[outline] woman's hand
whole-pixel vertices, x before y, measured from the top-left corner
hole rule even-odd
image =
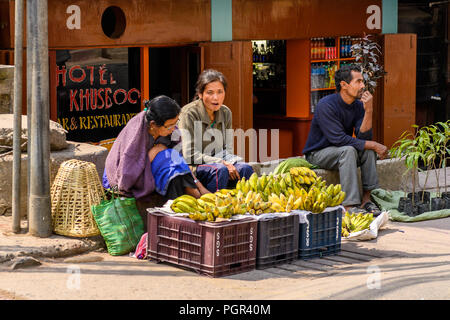
[[[167,149],[167,147],[163,144],[156,144],[149,150],[148,155],[151,163],[153,161],[156,156],[159,152]]]
[[[228,162],[224,161],[223,162],[223,163],[227,168],[229,172],[229,175],[232,180],[239,180],[240,178],[239,174],[237,170],[234,166],[234,165]]]

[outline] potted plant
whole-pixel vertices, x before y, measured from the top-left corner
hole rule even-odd
[[[440,159],[442,166],[439,167],[444,168],[444,191],[441,196],[442,198],[446,199],[446,208],[450,208],[450,193],[447,189],[447,159],[450,158],[450,148],[449,144],[450,136],[450,119],[445,122],[437,122],[437,124],[441,129],[443,136],[441,140],[440,153]]]
[[[426,151],[430,144],[430,136],[426,129],[419,129],[418,125],[413,125],[414,134],[410,131],[405,131],[396,142],[395,142],[390,150],[390,154],[391,158],[404,158],[405,164],[407,168],[405,175],[409,173],[411,174],[412,188],[412,192],[408,194],[405,190],[405,197],[401,198],[399,202],[399,211],[403,211],[410,216],[414,216],[420,213],[423,213],[427,206],[423,204],[420,199],[425,199],[427,193],[423,191],[416,193],[416,177],[419,170],[419,160],[426,162]]]
[[[377,85],[377,80],[385,75],[386,73],[384,70],[382,65],[378,64],[378,57],[382,53],[380,49],[380,45],[375,42],[370,38],[374,37],[370,35],[364,35],[359,41],[351,46],[352,55],[355,57],[355,64],[360,66],[365,84],[368,91],[373,94],[375,89]]]
[[[427,162],[431,164],[431,168],[435,173],[437,185],[437,196],[432,199],[431,206],[431,211],[445,209],[447,206],[447,200],[448,196],[446,184],[446,160],[449,152],[447,146],[449,138],[449,132],[448,123],[438,122],[437,125],[431,125],[428,129],[432,138],[433,143],[429,150],[429,158]],[[441,168],[444,172],[444,176],[445,192],[441,195],[440,180]]]

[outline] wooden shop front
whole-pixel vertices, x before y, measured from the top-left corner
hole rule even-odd
[[[415,37],[410,34],[382,34],[382,0],[349,1],[345,0],[290,1],[260,0],[195,0],[135,1],[115,0],[86,1],[48,0],[51,101],[51,119],[60,122],[68,132],[68,139],[109,145],[130,118],[144,107],[142,101],[164,93],[184,105],[193,99],[196,78],[204,68],[214,68],[224,73],[228,80],[228,87],[225,103],[233,111],[233,127],[243,129],[279,129],[279,152],[277,157],[301,156],[318,98],[333,92],[332,73],[343,64],[353,60],[347,48],[351,41],[365,33],[374,35],[383,48],[383,61],[388,74],[379,84],[375,98],[374,132],[376,139],[388,145],[414,122],[415,118],[415,66]],[[0,45],[3,51],[13,48],[13,32],[6,32]],[[0,6],[9,10],[9,23],[14,10],[14,1],[1,1]],[[247,141],[248,148],[257,142]]]

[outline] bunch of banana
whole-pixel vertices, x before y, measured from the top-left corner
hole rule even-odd
[[[247,212],[254,215],[260,215],[258,214],[273,212],[270,207],[271,207],[271,203],[269,202],[264,201],[261,194],[257,192],[255,192],[251,190],[242,198],[243,202],[246,207]]]
[[[255,173],[253,173],[247,181],[244,176],[240,181],[238,181],[236,186],[236,190],[238,191],[240,190],[245,195],[250,191],[257,192],[262,194],[264,191],[268,183],[270,178],[265,174],[264,174],[260,177]]]
[[[374,219],[373,213],[367,214],[360,213],[356,214],[355,213],[349,214],[349,212],[346,212],[342,220],[342,236],[345,237],[349,236],[350,233],[355,232],[361,231],[369,228]]]
[[[232,209],[232,204],[234,197],[232,196],[233,192],[232,190],[226,191],[221,190],[214,193],[210,193],[202,195],[197,201],[200,211],[204,211],[207,215],[209,221],[214,221],[218,218],[230,218],[234,213]]]
[[[319,176],[311,186],[314,186],[324,191],[327,187],[326,179],[325,181],[323,178]]]
[[[311,186],[309,190],[306,194],[306,196],[303,192],[303,196],[299,199],[301,199],[299,209],[309,211],[313,213],[320,213],[324,211],[328,206],[329,200],[329,196],[324,192],[315,186]]]
[[[289,172],[293,180],[294,180],[297,185],[310,185],[314,183],[317,179],[317,177],[316,173],[312,170],[306,167],[292,167],[294,168],[290,168]]]
[[[209,220],[213,217],[209,216],[200,204],[197,199],[189,195],[183,195],[173,200],[171,207],[172,210],[177,213],[188,213],[190,218],[194,220],[198,220],[202,221]]]
[[[295,210],[299,209],[301,200],[303,198],[297,198],[299,199],[295,200],[295,196],[292,194],[287,197],[282,193],[279,196],[274,193],[273,194],[269,196],[269,200],[271,212],[285,212],[289,213],[293,210]]]
[[[197,199],[189,195],[183,195],[173,200],[171,207],[171,208],[174,212],[179,213],[194,213],[200,210],[198,204]]]
[[[341,189],[341,185],[339,184],[335,184],[337,185],[330,184],[325,190],[325,192],[331,200],[328,202],[328,206],[331,207],[339,205],[344,201],[346,194]]]
[[[251,190],[250,181],[244,177],[238,181],[236,185],[236,190],[241,191],[244,195],[248,193]]]

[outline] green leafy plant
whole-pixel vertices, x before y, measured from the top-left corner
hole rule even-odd
[[[412,176],[412,202],[415,204],[416,175],[419,170],[419,162],[420,158],[426,164],[426,150],[429,146],[430,141],[430,137],[427,131],[419,128],[417,125],[413,125],[414,133],[410,131],[405,131],[393,145],[390,151],[390,158],[404,158],[405,164],[407,168],[405,175],[409,172]]]
[[[423,162],[427,171],[425,181],[422,189],[426,186],[430,171],[434,171],[436,176],[438,195],[440,195],[440,181],[439,183],[440,171],[436,169],[444,168],[444,174],[445,192],[447,192],[447,181],[446,177],[447,167],[447,159],[449,158],[450,150],[449,142],[450,136],[450,119],[446,122],[438,122],[432,125],[420,128],[416,125],[413,125],[414,133],[410,131],[405,131],[393,145],[390,151],[391,158],[404,158],[407,169],[405,173],[406,175],[409,171],[412,175],[412,200],[414,204],[416,199],[414,199],[416,183],[415,178],[418,171],[422,171],[419,167],[419,160]]]
[[[365,85],[369,92],[373,94],[375,89],[377,85],[377,80],[387,74],[382,65],[378,64],[378,58],[382,53],[378,44],[374,41],[372,39],[373,36],[369,35],[363,35],[365,36],[359,39],[359,41],[352,45],[351,48],[352,53],[355,58],[355,64],[360,66],[364,80]]]
[[[437,170],[442,168],[444,171],[444,176],[445,192],[447,192],[447,182],[446,178],[447,166],[447,159],[450,153],[448,144],[450,137],[450,120],[447,120],[447,122],[437,122],[436,125],[430,125],[428,128],[433,142],[430,148],[430,157],[428,162],[434,170],[436,175],[438,194],[439,197],[440,193],[440,170]]]

